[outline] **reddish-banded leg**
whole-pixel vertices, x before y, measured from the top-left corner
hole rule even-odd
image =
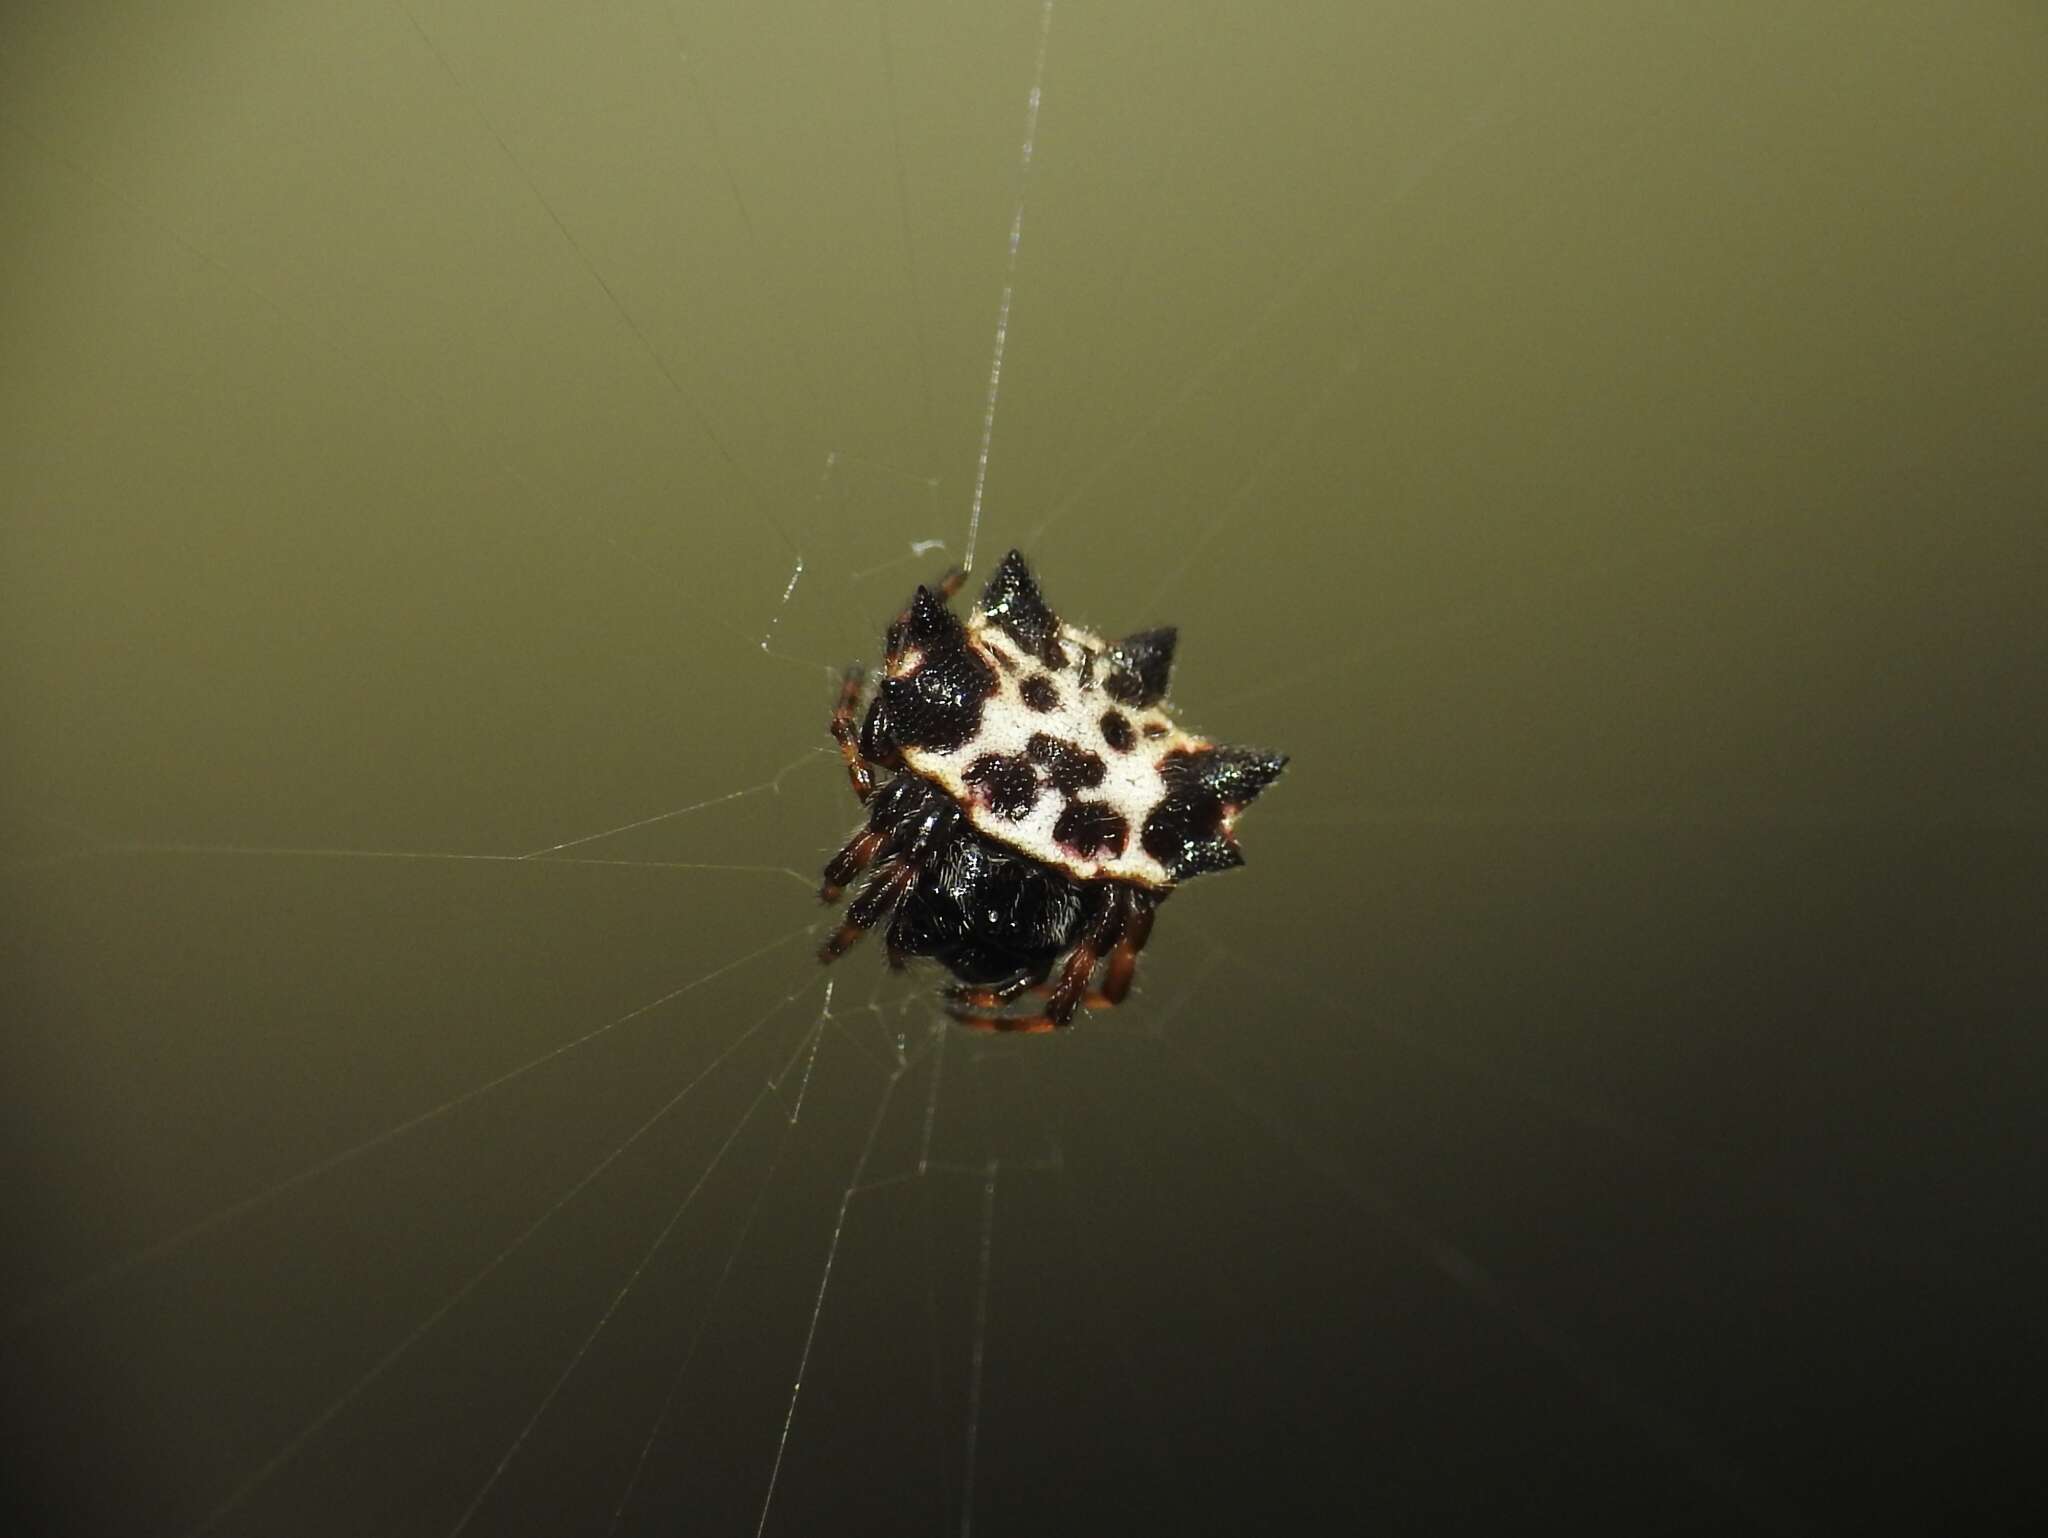
[[[828,903],[836,902],[847,884],[875,859],[888,836],[886,832],[876,829],[867,829],[856,835],[846,844],[826,867],[820,893],[821,900]]]
[[[901,859],[883,863],[848,907],[845,920],[820,948],[820,960],[829,963],[842,955],[883,916],[892,910],[917,875],[915,860]]]
[[[855,795],[863,804],[873,796],[875,788],[874,771],[859,747],[859,734],[855,719],[865,677],[864,670],[857,664],[848,668],[843,676],[839,696],[831,718],[831,733],[839,745]]]
[[[1046,1015],[1027,1016],[975,1015],[955,1009],[949,1011],[958,1022],[970,1029],[993,1033],[1048,1033],[1061,1027]]]
[[[1134,974],[1138,955],[1148,940],[1156,907],[1156,900],[1148,894],[1133,893],[1126,898],[1127,910],[1120,935],[1110,952],[1100,997],[1102,1004],[1114,1007],[1126,997]],[[1095,999],[1089,999],[1089,1007],[1097,1007]]]
[[[957,1018],[975,1018],[960,1011],[986,1012],[999,1010],[1026,992],[1040,986],[1033,972],[1025,972],[996,983],[985,985],[958,984],[945,989],[947,1000],[960,1007],[954,1011]]]

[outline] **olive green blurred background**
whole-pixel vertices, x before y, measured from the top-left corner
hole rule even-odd
[[[0,27],[0,623],[5,625],[4,1367],[9,1494],[35,1532],[1238,1532],[1334,1522],[1493,1532],[1538,1510],[1597,1532],[1851,1531],[1879,1516],[1990,1531],[2040,1500],[2044,850],[2042,424],[2048,420],[2048,28],[2032,6],[1515,4],[1041,5],[218,3],[151,11],[89,2],[17,8]],[[1250,865],[1167,906],[1131,1007],[1053,1039],[989,1042],[944,1031],[925,974],[892,981],[869,951],[819,975],[813,874],[856,817],[824,732],[834,675],[973,534],[977,567],[1021,544],[1062,614],[1106,631],[1179,624],[1178,709],[1196,728],[1294,755],[1241,830]],[[998,302],[1015,279],[981,522],[969,530]]]

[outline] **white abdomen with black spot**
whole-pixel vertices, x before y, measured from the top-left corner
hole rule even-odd
[[[968,643],[996,674],[998,690],[984,702],[979,730],[959,747],[943,752],[905,745],[902,756],[910,769],[944,788],[982,833],[1079,879],[1116,878],[1163,891],[1175,878],[1141,841],[1147,819],[1168,793],[1160,768],[1169,755],[1199,752],[1211,745],[1177,728],[1157,704],[1135,707],[1116,701],[1105,688],[1109,642],[1090,632],[1062,623],[1057,629],[1062,665],[1056,668],[1024,653],[1004,630],[977,609],[966,621]],[[892,672],[913,670],[919,659],[908,654]]]

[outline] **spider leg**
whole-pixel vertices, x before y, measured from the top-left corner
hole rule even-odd
[[[865,671],[858,663],[847,669],[842,679],[839,696],[831,718],[831,733],[838,744],[855,794],[865,804],[875,792],[874,768],[860,748],[856,712],[865,679]]]
[[[1134,974],[1138,955],[1148,941],[1159,899],[1150,893],[1128,889],[1124,898],[1126,909],[1121,932],[1109,954],[1099,1005],[1095,999],[1086,1000],[1090,1007],[1114,1007],[1126,997]]]
[[[1080,1001],[1082,1008],[1092,1011],[1116,1007],[1126,998],[1135,969],[1137,956],[1147,941],[1160,898],[1148,892],[1133,890],[1126,899],[1129,908],[1122,934],[1109,951],[1102,988],[1084,994]],[[1054,983],[1041,982],[1027,991],[1050,995],[1054,990]]]
[[[1085,930],[1066,960],[1046,1007],[1046,1015],[1058,1026],[1066,1026],[1081,1002],[1102,953],[1117,943],[1125,926],[1128,904],[1127,889],[1118,885],[1103,899],[1094,920]]]
[[[889,836],[885,830],[870,827],[857,834],[846,843],[825,868],[820,897],[826,903],[836,902],[842,894],[846,885],[877,857]]]
[[[1016,1016],[997,1014],[978,1014],[957,1006],[949,1006],[948,1013],[954,1020],[970,1029],[992,1033],[1015,1033],[1032,1034],[1052,1032],[1060,1027],[1046,1015]]]
[[[1024,993],[1042,985],[1042,974],[1034,970],[1025,970],[993,984],[981,985],[957,984],[946,988],[945,995],[950,1002],[970,1011],[997,1011]]]
[[[1003,1006],[1026,993],[1045,993],[1050,985],[1013,979],[984,988],[957,987],[946,990],[946,1012],[957,1022],[974,1030],[992,1033],[1043,1033],[1057,1029],[1059,1025],[1044,1012],[1025,1015],[1003,1014]]]
[[[947,569],[933,586],[933,591],[942,599],[949,601],[963,587],[967,574],[965,567],[955,566]]]
[[[846,952],[865,932],[897,909],[935,852],[943,849],[962,815],[952,803],[932,792],[922,792],[924,799],[906,798],[899,793],[922,785],[914,779],[894,782],[870,812],[870,828],[855,836],[827,868],[826,900],[836,896],[835,880],[852,876],[867,861],[876,861],[867,880],[848,908],[844,920],[820,949],[820,959],[827,964]],[[892,965],[898,956],[892,948]]]
[[[820,960],[828,964],[843,954],[900,901],[917,875],[918,865],[914,858],[892,857],[875,870],[847,910],[845,919],[820,948]]]

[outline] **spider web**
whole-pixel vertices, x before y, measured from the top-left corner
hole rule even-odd
[[[1883,5],[1816,6],[1740,25],[1590,4],[1563,30],[1506,6],[1447,23],[1433,7],[757,6],[491,7],[409,1],[157,23],[71,6],[28,27],[0,93],[9,196],[39,214],[9,311],[12,548],[15,858],[7,870],[24,1027],[11,1042],[5,1337],[13,1476],[52,1532],[1237,1531],[1347,1517],[1497,1527],[1540,1497],[1592,1522],[1797,1532],[1848,1521],[1851,1468],[1809,1431],[1856,1382],[1871,1430],[1957,1372],[2020,1387],[2025,1214],[1953,1190],[2026,1142],[2024,1117],[1916,1059],[1844,1087],[1862,1029],[1951,952],[1875,957],[1820,921],[1903,870],[1981,925],[1967,950],[1986,1007],[2031,977],[2010,915],[2038,868],[2012,855],[2007,888],[1954,875],[1957,850],[2038,847],[2037,753],[2005,714],[1960,715],[1900,762],[1898,693],[1865,688],[1871,616],[1913,615],[1893,662],[1923,705],[1988,636],[2036,661],[2005,480],[2030,464],[2038,334],[1999,307],[2014,274],[1981,255],[1950,311],[1890,333],[1910,367],[1851,345],[1927,275],[1908,253],[1846,287],[1809,276],[1842,243],[1912,252],[1925,190],[1964,168],[2021,184],[2029,133],[1956,111],[1952,91],[2026,102],[2025,50]],[[1249,871],[1193,887],[1164,910],[1131,1006],[1047,1041],[965,1037],[866,950],[820,970],[816,872],[857,816],[823,727],[834,684],[919,579],[1024,546],[1062,614],[1107,631],[1180,624],[1179,710],[1200,730],[1291,750],[1296,766],[1244,823]],[[1890,449],[1844,435],[1901,371],[2008,403],[1972,443],[1982,527],[1951,545],[1919,522],[1949,430],[1894,404]],[[1793,1050],[1767,962],[1788,933],[1862,976]],[[1907,1109],[1971,1128],[1894,1160],[1801,1129]],[[1946,1333],[1867,1383],[1865,1339],[1933,1313]],[[1807,687],[1731,704],[1723,680],[1803,657]],[[2019,1438],[1972,1427],[1931,1445],[1992,1472]],[[1842,549],[1840,515],[1881,495],[1903,512]],[[2037,231],[1981,212],[1973,252],[2020,249]],[[1905,602],[1930,568],[1968,589],[1968,606]],[[1790,360],[1729,340],[1805,324]],[[1802,752],[1788,723],[1820,709],[1828,750]],[[1740,230],[1733,259],[1697,254],[1717,218]],[[1922,87],[1897,128],[1864,108]]]

